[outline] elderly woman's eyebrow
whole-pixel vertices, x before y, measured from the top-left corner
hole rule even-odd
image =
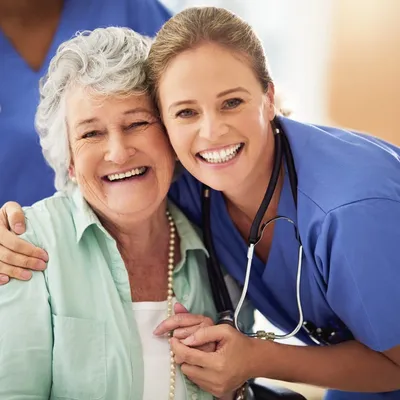
[[[123,113],[125,115],[131,114],[142,113],[154,114],[154,111],[146,108],[140,107],[139,107],[132,109],[128,110]]]
[[[153,115],[154,115],[154,111],[151,110],[146,108],[141,107],[137,107],[137,108],[127,110],[123,112],[123,115],[130,115],[140,113],[147,113]],[[81,126],[84,125],[88,125],[92,123],[100,121],[99,120],[99,119],[95,117],[96,118],[90,118],[82,120],[76,123],[75,126],[76,128]]]
[[[83,125],[87,125],[98,121],[98,118],[91,118],[87,119],[77,122],[75,125],[76,128],[79,127]]]

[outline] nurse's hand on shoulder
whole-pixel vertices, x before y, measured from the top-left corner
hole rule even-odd
[[[211,318],[202,315],[192,314],[180,303],[176,303],[174,306],[174,315],[168,318],[159,324],[154,331],[154,335],[159,336],[165,335],[169,332],[173,331],[173,337],[179,340],[183,340],[190,336],[201,328],[214,325],[214,323]],[[216,342],[209,342],[211,343],[206,343],[197,347],[197,349],[206,352],[214,352],[216,348]]]
[[[181,341],[172,337],[171,341],[172,351],[174,352],[176,363],[181,365],[182,372],[191,380],[204,390],[218,397],[238,389],[244,383],[249,379],[253,377],[253,373],[249,369],[252,364],[252,359],[257,355],[256,340],[249,338],[230,326],[226,325],[219,325],[215,326],[210,326],[198,329],[194,334]],[[217,343],[216,351],[212,353],[205,353],[200,351],[196,348],[210,342]]]
[[[0,285],[7,283],[11,277],[20,280],[29,280],[33,273],[29,270],[37,270],[41,271],[45,269],[48,256],[45,251],[21,239],[17,235],[25,233],[25,219],[23,211],[19,204],[12,202],[7,202],[0,210]]]

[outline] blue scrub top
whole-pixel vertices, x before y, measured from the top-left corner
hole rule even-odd
[[[98,27],[117,26],[129,27],[142,34],[153,36],[170,16],[169,12],[156,0],[65,0],[64,6],[60,22],[46,59],[41,69],[37,72],[32,70],[15,50],[11,43],[0,29],[0,205],[9,200],[17,201],[22,205],[26,206],[51,195],[55,192],[53,170],[45,163],[37,134],[34,129],[34,117],[39,99],[38,84],[40,79],[46,72],[51,59],[62,42],[71,38],[77,31],[86,30],[92,30]]]
[[[400,321],[398,308],[400,304],[400,149],[394,146],[372,137],[339,129],[304,124],[282,117],[281,123],[290,143],[298,177],[298,207],[296,212],[286,172],[277,214],[289,217],[297,223],[304,250],[301,284],[304,319],[323,329],[337,329],[340,340],[346,340],[346,334],[350,333],[359,341],[375,351],[384,351],[400,344]],[[250,282],[248,296],[256,308],[275,325],[286,331],[291,331],[297,324],[299,318],[296,302],[296,282],[298,245],[292,224],[279,220],[275,225],[273,240],[267,265],[255,256]],[[223,197],[220,192],[212,191],[211,225],[216,251],[220,261],[232,276],[243,284],[246,265],[247,246],[229,216]],[[171,188],[170,196],[194,223],[201,226],[201,184],[186,172]],[[380,394],[349,393],[329,391],[328,399],[400,399],[400,392]],[[298,337],[308,344],[313,344],[302,329]]]

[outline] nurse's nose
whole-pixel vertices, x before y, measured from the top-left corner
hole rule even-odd
[[[227,133],[228,129],[226,125],[223,121],[221,117],[217,115],[209,114],[210,115],[205,115],[201,122],[199,133],[200,137],[207,140],[211,142],[217,141],[220,137]]]
[[[136,152],[136,150],[132,144],[130,138],[122,133],[117,134],[110,134],[107,143],[107,147],[105,156],[105,160],[111,162],[115,164],[121,165],[127,162],[131,156],[133,156]]]

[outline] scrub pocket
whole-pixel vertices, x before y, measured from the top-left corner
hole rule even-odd
[[[102,399],[106,391],[106,364],[105,323],[100,321],[59,316],[53,315],[54,336],[53,355],[53,378],[51,399],[89,400]]]

